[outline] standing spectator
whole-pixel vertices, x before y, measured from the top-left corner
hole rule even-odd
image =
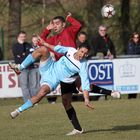
[[[38,45],[38,39],[37,35],[33,34],[32,37],[32,48],[35,50],[39,48]]]
[[[140,34],[138,32],[134,32],[132,35],[132,37],[130,39],[129,44],[128,42],[127,53],[129,55],[140,55]],[[129,94],[128,97],[128,99],[135,98],[137,97],[137,94]]]
[[[112,41],[107,33],[107,28],[105,26],[101,25],[102,26],[99,26],[98,34],[96,38],[94,39],[92,44],[94,48],[95,54],[93,55],[99,56],[103,58],[111,58],[111,59],[116,57],[116,54],[115,47]]]
[[[34,62],[34,68],[35,66],[34,71],[36,71],[36,77],[37,79],[35,83],[36,83],[36,86],[39,91],[40,85],[40,81],[39,83],[40,79],[39,68],[39,60],[37,60],[35,64]],[[31,52],[39,48],[38,43],[38,39],[37,35],[34,35],[33,33],[32,38],[32,43],[31,41],[32,44],[32,48],[34,48],[29,50],[33,50],[29,52]]]
[[[25,102],[37,93],[38,89],[37,84],[38,80],[36,78],[36,71],[35,67],[36,68],[34,64],[33,64],[28,67],[28,68],[23,70],[20,74],[19,76],[18,74],[19,81],[21,88],[23,96],[23,99]],[[20,31],[18,35],[17,36],[17,42],[12,46],[12,50],[14,58],[16,64],[21,64],[28,55],[32,49],[32,45],[25,41],[26,39],[26,33],[24,31]]]

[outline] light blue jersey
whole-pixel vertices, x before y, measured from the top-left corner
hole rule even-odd
[[[65,81],[68,79],[73,76],[77,73],[80,75],[81,79],[82,86],[82,90],[90,90],[90,85],[87,72],[87,61],[85,60],[79,61],[75,59],[74,58],[74,53],[78,52],[77,51],[76,49],[70,47],[66,47],[58,45],[56,47],[55,45],[54,51],[58,52],[59,53],[64,54],[57,62],[53,61],[51,57],[43,64],[40,65],[41,81],[42,86],[44,84],[45,84],[49,85],[52,90],[54,90],[56,88],[60,81],[66,82]]]

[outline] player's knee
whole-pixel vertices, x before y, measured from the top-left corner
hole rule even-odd
[[[62,98],[62,102],[64,107],[67,108],[70,106],[71,106],[71,101],[70,100],[66,98]]]
[[[62,99],[63,106],[66,106],[67,102],[66,101]]]
[[[48,49],[46,47],[42,46],[40,49],[41,54],[45,54],[48,53]]]
[[[39,53],[41,52],[37,50],[32,53],[33,58],[37,59],[38,58],[43,54]]]

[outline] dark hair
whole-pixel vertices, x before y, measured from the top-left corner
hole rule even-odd
[[[62,22],[66,22],[65,21],[64,17],[60,16],[57,16],[52,19],[54,20],[58,19],[61,20]]]
[[[17,37],[21,34],[26,34],[26,32],[24,31],[19,31],[17,35]]]
[[[89,49],[87,50],[90,51],[90,47],[88,43],[86,42],[82,43],[81,43],[78,48],[80,49],[83,48]]]
[[[78,33],[78,36],[83,35],[87,36],[87,33],[83,31],[82,31]]]
[[[134,32],[131,36],[131,37],[129,41],[130,42],[134,42],[133,39],[135,35],[138,35],[139,37],[138,43],[140,43],[140,34],[138,32]]]

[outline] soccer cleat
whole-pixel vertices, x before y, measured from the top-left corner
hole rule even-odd
[[[11,62],[9,62],[9,64],[10,68],[14,70],[14,72],[18,75],[21,73],[19,67],[20,69],[20,64],[15,64]]]
[[[69,134],[65,134],[68,136],[81,134],[83,133],[83,129],[80,131],[76,129],[72,130],[74,131],[67,133]]]
[[[11,119],[15,119],[20,113],[17,109],[16,110],[10,113],[10,116],[13,118]]]
[[[116,91],[113,91],[111,94],[112,97],[115,98],[119,99],[120,97],[120,92]]]

